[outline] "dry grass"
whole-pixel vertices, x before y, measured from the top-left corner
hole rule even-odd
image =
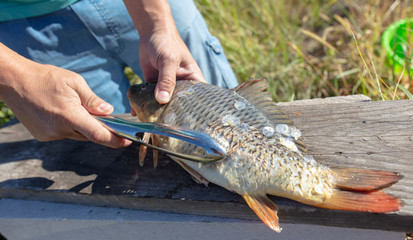
[[[413,97],[407,89],[411,89],[409,75],[400,76],[387,67],[385,53],[381,46],[381,36],[386,27],[396,20],[413,16],[412,1],[326,1],[316,0],[298,1],[276,0],[196,0],[211,30],[220,40],[238,78],[243,81],[253,77],[266,77],[270,79],[273,96],[277,101],[355,94],[364,94],[375,100],[384,99],[401,99]]]

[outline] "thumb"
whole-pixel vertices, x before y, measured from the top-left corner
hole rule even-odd
[[[165,104],[168,103],[175,88],[176,84],[176,74],[178,67],[178,63],[174,61],[170,61],[160,66],[159,71],[158,81],[155,90],[155,97],[157,101],[161,104]]]
[[[92,91],[83,78],[82,77],[82,81],[78,81],[77,87],[75,89],[79,96],[82,105],[89,113],[99,115],[107,115],[112,113],[114,109],[112,105],[106,102],[100,98]]]

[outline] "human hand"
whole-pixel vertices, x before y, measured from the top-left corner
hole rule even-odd
[[[0,88],[0,97],[13,112],[19,120],[31,133],[35,138],[41,141],[47,141],[58,140],[66,138],[78,140],[89,140],[93,142],[114,148],[124,147],[130,144],[130,141],[116,136],[108,130],[90,114],[101,115],[105,115],[109,114],[113,111],[113,107],[95,95],[81,76],[73,72],[53,66],[38,64],[26,59],[19,59],[17,63],[18,69],[12,66],[8,68],[8,76],[1,74],[3,78]]]
[[[139,47],[139,57],[145,80],[149,82],[157,82],[157,85],[155,89],[155,96],[158,102],[162,104],[169,102],[172,93],[175,87],[177,79],[188,79],[206,82],[201,71],[185,44],[180,37],[178,33],[174,31],[170,32],[166,31],[155,31],[147,36],[145,35],[141,36]]]
[[[140,36],[139,47],[139,58],[144,77],[147,82],[157,82],[155,90],[155,97],[159,103],[164,104],[168,102],[175,87],[177,79],[188,79],[206,82],[200,69],[179,34],[176,28],[167,0],[156,1],[148,0],[123,0],[134,23],[138,30]]]

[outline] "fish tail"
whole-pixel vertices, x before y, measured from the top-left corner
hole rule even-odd
[[[336,189],[334,189],[332,196],[322,203],[320,205],[316,204],[318,207],[341,210],[383,213],[396,211],[400,209],[401,203],[399,199],[388,194],[381,190],[379,190],[389,186],[401,179],[400,175],[393,172],[352,168],[338,168],[333,169],[336,174]]]
[[[399,181],[403,177],[399,174],[394,172],[374,170],[367,169],[349,168],[333,168],[332,170],[337,174],[336,181],[336,186],[341,189],[351,190],[356,191],[372,191],[385,188]]]
[[[267,196],[263,195],[252,195],[244,194],[242,196],[249,206],[265,224],[273,230],[277,232],[281,232],[282,229],[279,226],[278,215],[277,217],[278,208]]]
[[[332,196],[322,203],[318,204],[310,204],[317,207],[340,210],[367,212],[382,213],[398,211],[401,206],[400,200],[380,190],[376,191],[364,192],[356,192],[338,189],[334,189]]]

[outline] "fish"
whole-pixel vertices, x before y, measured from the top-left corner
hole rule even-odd
[[[330,167],[317,162],[308,152],[301,131],[295,127],[291,119],[272,99],[268,91],[268,81],[264,79],[251,79],[232,89],[227,89],[193,80],[181,80],[176,82],[176,87],[168,104],[159,104],[154,97],[155,83],[145,83],[131,86],[128,90],[128,97],[132,108],[141,122],[153,122],[170,125],[207,133],[228,153],[223,160],[207,163],[190,161],[171,156],[174,160],[193,176],[195,181],[206,185],[211,182],[241,195],[248,205],[265,224],[277,233],[281,231],[277,214],[279,208],[267,195],[279,196],[317,207],[329,209],[381,213],[398,211],[402,205],[399,199],[381,190],[399,181],[402,176],[395,172],[367,169]],[[206,153],[203,149],[189,143],[162,136],[148,134],[143,137],[147,142],[151,138],[153,144],[173,151],[202,156]],[[145,149],[141,147],[140,158],[141,165],[146,153]]]

